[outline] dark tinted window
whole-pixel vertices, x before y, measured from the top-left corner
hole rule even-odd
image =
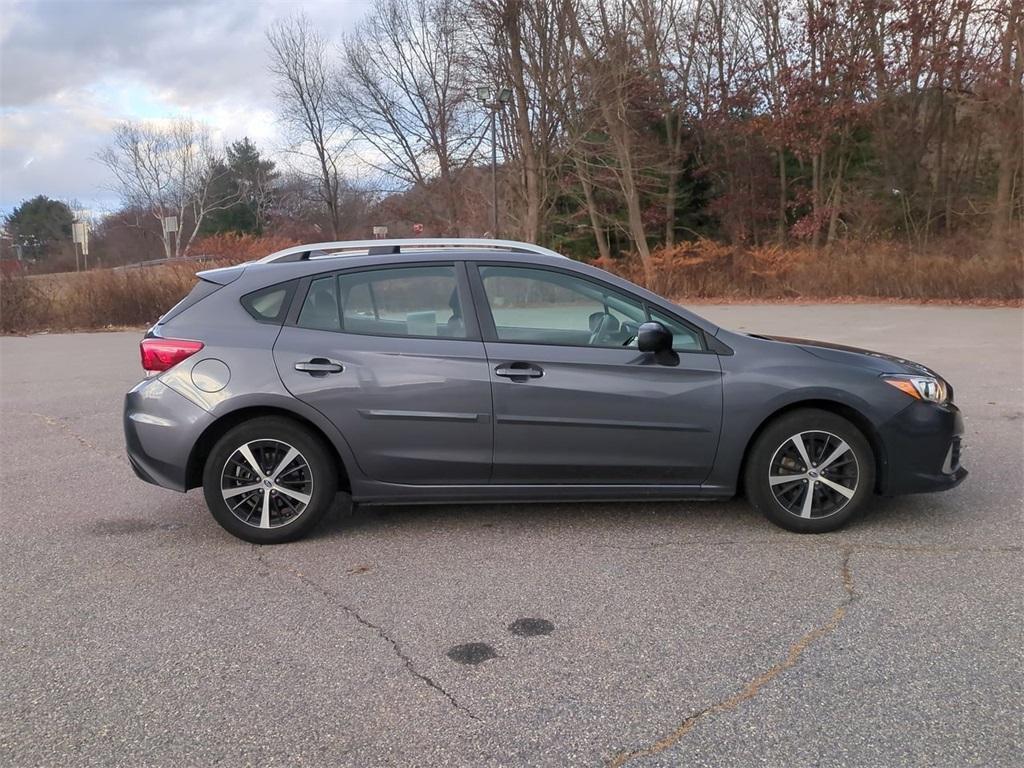
[[[311,285],[298,319],[298,325],[307,328],[373,335],[454,338],[465,338],[466,334],[454,267],[430,265],[355,272],[317,279]]]
[[[282,322],[287,310],[290,296],[294,287],[294,283],[286,283],[265,288],[243,296],[241,302],[244,308],[258,321],[278,324]]]

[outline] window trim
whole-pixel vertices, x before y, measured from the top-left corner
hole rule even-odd
[[[479,268],[488,266],[547,271],[589,282],[604,291],[625,296],[643,307],[648,321],[652,307],[693,332],[701,348],[697,350],[675,350],[680,354],[718,354],[709,345],[703,330],[666,309],[632,293],[588,275],[558,267],[529,263],[487,260],[466,262],[467,271],[483,339],[486,343],[494,343],[596,350],[634,349],[630,347],[596,346],[585,344],[570,344],[535,341],[506,340],[498,338],[496,325]]]
[[[307,275],[302,278],[293,296],[292,303],[284,324],[305,331],[368,337],[461,342],[466,341],[481,341],[480,328],[477,321],[476,312],[469,312],[466,308],[473,305],[465,262],[453,260],[451,261],[425,261],[393,263],[382,265],[366,265],[344,269],[334,269]],[[313,281],[329,276],[336,280],[343,275],[386,271],[404,269],[425,269],[448,266],[453,269],[465,328],[465,335],[461,337],[437,336],[405,334],[365,333],[342,329],[336,330],[309,328],[298,325],[298,318]]]

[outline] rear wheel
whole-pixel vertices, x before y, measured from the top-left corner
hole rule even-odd
[[[243,423],[229,430],[215,445],[206,461],[203,480],[205,498],[212,515],[223,528],[246,541],[263,544],[281,543],[301,537],[314,527],[333,504],[337,490],[337,468],[329,450],[320,438],[304,427],[288,419],[277,417],[261,417]]]
[[[786,414],[770,424],[757,439],[748,458],[744,480],[748,498],[754,507],[779,526],[795,532],[818,533],[832,531],[841,527],[863,507],[873,493],[875,474],[874,456],[864,435],[846,419],[827,411],[807,409]]]

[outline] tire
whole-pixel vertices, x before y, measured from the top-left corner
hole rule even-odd
[[[873,493],[875,481],[875,459],[869,443],[860,430],[847,420],[831,412],[813,409],[801,409],[784,415],[771,422],[757,438],[748,456],[744,479],[747,497],[753,507],[778,526],[798,533],[821,533],[833,531],[843,526],[864,507]]]
[[[295,540],[309,533],[334,503],[338,482],[338,468],[331,452],[320,437],[298,423],[286,418],[273,416],[255,418],[233,427],[216,442],[206,461],[203,477],[205,499],[213,517],[225,530],[243,540],[259,544],[275,544]]]

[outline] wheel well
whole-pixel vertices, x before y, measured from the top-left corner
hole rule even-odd
[[[828,400],[803,400],[784,406],[766,417],[752,434],[746,445],[737,480],[737,491],[742,493],[746,466],[751,449],[759,436],[774,420],[792,411],[809,408],[831,412],[846,419],[859,429],[868,441],[874,455],[875,465],[875,491],[879,493],[884,486],[884,475],[886,464],[883,444],[881,438],[869,419],[856,409],[844,404]]]
[[[321,438],[335,460],[339,474],[339,490],[351,493],[351,486],[345,464],[334,445],[317,425],[305,418],[286,409],[262,406],[239,409],[225,415],[206,428],[193,447],[188,462],[186,473],[186,489],[202,486],[202,476],[207,457],[215,444],[228,430],[243,422],[257,417],[272,416],[287,418],[303,426]]]

